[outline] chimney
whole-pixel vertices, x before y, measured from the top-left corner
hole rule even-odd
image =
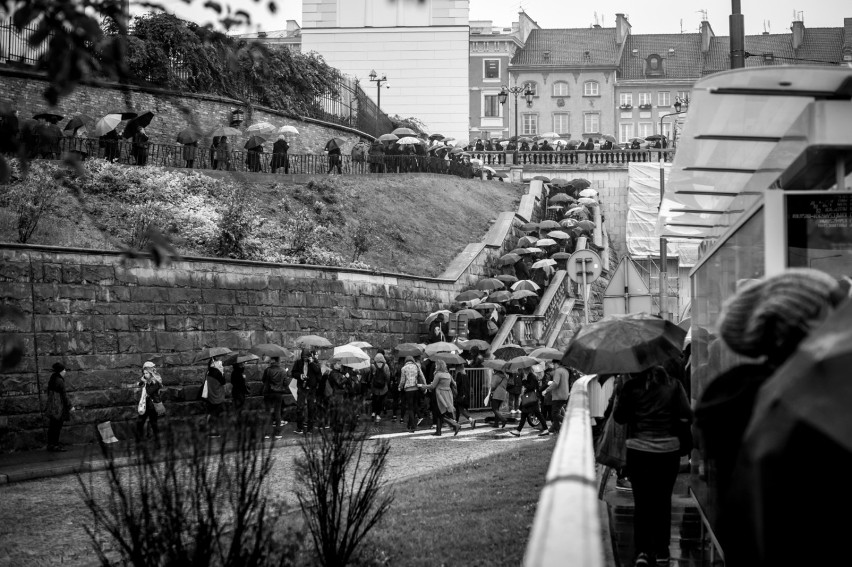
[[[792,34],[792,46],[793,50],[797,50],[802,47],[804,39],[804,32],[805,30],[803,21],[793,21],[791,26]]]
[[[710,24],[708,20],[703,20],[700,27],[701,45],[701,54],[708,54],[710,50],[711,43],[711,39],[715,37],[715,35],[712,29]]]
[[[626,40],[630,33],[631,26],[625,15],[621,13],[616,13],[616,41],[618,45],[622,45]]]

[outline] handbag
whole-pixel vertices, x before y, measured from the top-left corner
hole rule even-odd
[[[626,464],[626,429],[625,425],[616,423],[611,413],[605,423],[603,431],[596,447],[595,458],[596,462],[608,467],[615,469],[623,468]]]
[[[450,388],[454,399],[458,398],[458,391],[457,386],[455,380],[451,379],[450,384]]]
[[[520,404],[520,408],[524,411],[534,411],[538,408],[539,400],[537,392],[534,390],[526,392],[521,396]]]
[[[153,403],[154,408],[158,416],[162,416],[166,414],[166,409],[163,403],[164,402],[159,401]]]

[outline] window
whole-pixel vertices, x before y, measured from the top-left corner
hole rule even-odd
[[[488,117],[500,117],[500,106],[499,99],[498,95],[494,94],[495,95],[483,95],[483,116]]]
[[[499,59],[483,59],[483,79],[500,79],[500,63]]]
[[[568,87],[568,83],[566,82],[561,81],[553,83],[553,97],[561,97],[568,96],[569,92]]]
[[[662,134],[669,140],[671,140],[672,136],[672,123],[668,121],[664,121]]]
[[[649,92],[640,92],[639,95],[639,102],[640,106],[643,105],[650,105],[651,103],[651,93]]]
[[[584,96],[599,96],[599,83],[595,81],[588,81],[584,83]]]
[[[528,89],[532,91],[533,95],[534,96],[538,96],[537,87],[536,83],[534,82],[526,82],[523,86],[524,88],[520,96],[523,96],[523,93]]]
[[[633,102],[633,98],[632,93],[620,93],[619,102],[620,106],[628,105],[632,106]]]
[[[682,102],[686,101],[689,97],[689,92],[687,91],[678,91],[677,94],[677,98]]]
[[[670,94],[669,92],[658,92],[658,100],[657,107],[667,107],[671,105]]]
[[[553,131],[561,134],[570,132],[570,113],[553,113]]]
[[[640,122],[638,125],[638,137],[645,138],[652,135],[653,133],[654,124],[650,122]]]
[[[523,116],[522,131],[523,135],[534,135],[538,134],[538,114],[524,114]]]
[[[584,133],[600,133],[600,114],[597,112],[588,112],[584,114]]]
[[[628,143],[629,140],[634,137],[633,133],[634,129],[634,125],[631,123],[621,123],[619,126],[619,142],[623,144]]]

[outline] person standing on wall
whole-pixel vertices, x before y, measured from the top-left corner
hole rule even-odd
[[[551,425],[550,432],[557,433],[560,429],[565,407],[566,407],[569,397],[571,382],[569,369],[559,362],[553,374],[553,380],[548,387],[544,390],[545,395],[551,394]]]
[[[66,392],[65,382],[66,368],[62,363],[56,362],[52,367],[53,371],[48,382],[47,393],[48,400],[45,413],[49,421],[47,436],[47,450],[53,452],[63,452],[67,450],[59,441],[62,426],[64,422],[70,419],[70,412],[72,408]]]
[[[160,395],[163,386],[162,379],[158,373],[153,362],[148,361],[143,364],[143,374],[138,385],[140,386],[140,397],[137,408],[138,416],[136,426],[136,442],[142,442],[146,439],[145,426],[146,421],[150,422],[156,448],[160,446],[158,420],[159,416],[158,407],[163,407]]]
[[[301,358],[294,365],[291,371],[291,377],[297,379],[297,424],[296,433],[308,433],[313,430],[314,422],[316,416],[317,390],[322,378],[322,370],[314,353],[307,349],[302,349]]]

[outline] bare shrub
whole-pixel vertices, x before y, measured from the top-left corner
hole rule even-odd
[[[235,186],[221,198],[226,202],[222,212],[218,235],[216,239],[213,252],[218,256],[242,259],[251,259],[255,257],[257,252],[253,237],[260,223],[260,213],[257,198],[248,185],[240,184]]]
[[[10,208],[17,218],[18,239],[19,243],[26,243],[36,230],[43,215],[52,211],[56,200],[64,190],[54,177],[57,171],[55,166],[32,169],[19,182],[11,184],[3,200]]]

